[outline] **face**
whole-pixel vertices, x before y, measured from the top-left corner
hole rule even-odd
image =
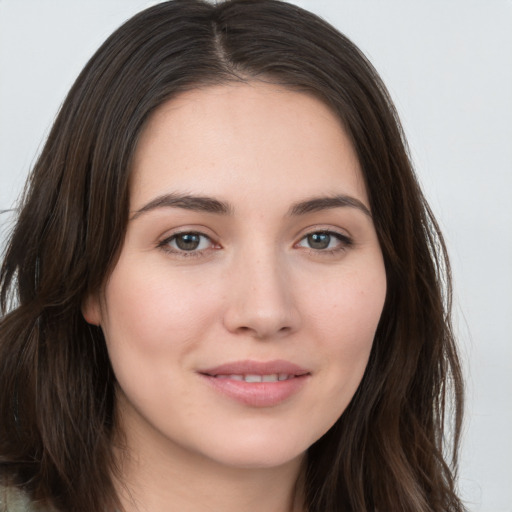
[[[297,459],[336,422],[355,393],[366,366],[386,294],[385,271],[359,164],[349,139],[331,111],[317,99],[273,85],[256,83],[208,87],[184,93],[161,107],[152,117],[138,144],[133,169],[129,224],[121,254],[100,298],[88,299],[83,312],[87,320],[102,326],[117,382],[119,423],[131,445],[141,452],[152,447],[232,467],[257,468],[276,466]]]

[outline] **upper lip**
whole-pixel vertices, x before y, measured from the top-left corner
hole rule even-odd
[[[310,374],[309,370],[303,368],[298,365],[285,360],[262,361],[246,360],[241,360],[222,364],[214,367],[201,370],[199,373],[212,376],[219,375],[244,375],[248,374],[255,375],[261,375],[284,374],[300,376],[301,375]]]

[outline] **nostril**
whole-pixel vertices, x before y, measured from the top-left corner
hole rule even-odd
[[[284,293],[274,293],[270,289],[266,294],[264,287],[257,293],[247,293],[247,288],[239,289],[238,293],[234,292],[230,298],[226,300],[226,308],[223,314],[223,324],[228,331],[240,335],[253,337],[259,339],[266,339],[286,336],[298,329],[300,325],[300,315],[295,303]]]
[[[257,339],[265,339],[275,337],[277,336],[280,337],[289,333],[293,330],[291,326],[284,326],[276,329],[268,328],[261,326],[259,327],[261,328],[245,326],[240,326],[235,330],[238,334],[247,335],[253,337]]]

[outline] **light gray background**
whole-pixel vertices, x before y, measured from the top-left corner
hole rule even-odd
[[[295,0],[297,4],[320,14],[352,39],[366,53],[382,75],[396,103],[405,126],[419,178],[446,235],[454,271],[456,323],[468,384],[467,416],[460,471],[460,492],[473,512],[512,512],[512,87],[512,0]],[[10,208],[22,189],[25,178],[65,94],[90,55],[110,33],[135,12],[159,2],[144,0],[0,0],[0,210]],[[9,214],[0,215],[0,228],[9,226]]]

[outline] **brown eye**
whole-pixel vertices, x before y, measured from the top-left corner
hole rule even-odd
[[[352,240],[348,237],[337,232],[325,231],[319,231],[310,233],[302,238],[298,244],[299,247],[311,249],[317,251],[322,251],[327,250],[332,251],[343,250],[352,244]]]
[[[331,235],[327,233],[313,233],[306,237],[309,247],[316,249],[324,249],[328,248],[331,242]]]
[[[204,234],[193,232],[185,232],[176,234],[164,241],[161,245],[166,246],[171,250],[178,252],[185,252],[200,251],[208,248],[212,246],[212,242],[210,238]]]
[[[193,233],[186,233],[184,234],[176,235],[175,239],[176,245],[179,249],[187,251],[198,249],[201,239],[200,235]]]

